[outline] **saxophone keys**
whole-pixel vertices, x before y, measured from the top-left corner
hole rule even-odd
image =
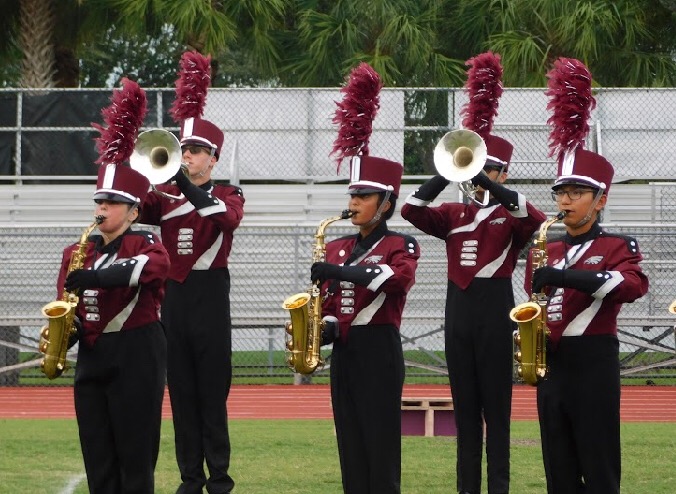
[[[285,324],[285,329],[286,333],[290,335],[293,334],[293,329],[292,322],[290,321],[286,321]]]

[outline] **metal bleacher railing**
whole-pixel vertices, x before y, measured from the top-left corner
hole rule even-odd
[[[283,323],[289,316],[280,306],[286,296],[308,288],[312,236],[319,221],[344,209],[347,201],[344,182],[348,167],[344,165],[339,176],[328,154],[335,133],[330,123],[331,103],[339,97],[338,90],[216,91],[209,96],[208,114],[233,116],[232,120],[218,116],[227,135],[216,178],[241,184],[246,198],[245,217],[236,234],[231,259],[234,366],[236,376],[259,376],[261,380],[292,376],[283,363]],[[676,101],[676,92],[645,91],[641,101],[637,92],[608,90],[600,95],[590,146],[608,156],[616,166],[618,183],[614,184],[603,219],[610,230],[637,237],[645,258],[643,266],[652,281],[649,295],[623,309],[620,316],[624,375],[649,379],[658,372],[675,374],[673,321],[666,309],[675,296],[673,249],[676,232],[676,184],[664,180],[676,172],[676,163],[666,157],[676,155],[676,140],[664,138],[676,128],[676,107],[667,118],[663,106]],[[56,296],[54,283],[63,247],[76,241],[93,214],[93,174],[78,175],[35,169],[32,162],[50,159],[57,162],[66,158],[39,154],[46,151],[29,137],[33,134],[62,136],[64,132],[87,132],[86,124],[53,127],[22,124],[23,117],[8,123],[6,115],[0,118],[0,169],[6,170],[0,178],[0,327],[0,382],[13,382],[22,363],[16,363],[20,352],[33,352],[41,324],[40,308]],[[420,233],[395,214],[390,228],[414,235],[423,249],[415,285],[409,297],[401,329],[411,376],[443,376],[443,318],[446,289],[446,260],[443,242]],[[555,210],[547,192],[556,168],[546,152],[546,116],[540,90],[509,90],[503,98],[496,132],[516,143],[510,183],[549,215]],[[406,105],[412,90],[388,90],[383,105],[383,123],[375,128],[371,154],[402,160],[414,170],[406,171],[398,206],[430,172],[410,166],[411,156],[421,151],[406,144],[411,138],[431,133],[438,136],[456,124],[463,95],[448,90],[448,117],[441,126],[422,127],[412,124],[412,111]],[[651,105],[662,106],[659,120],[650,128],[642,118],[634,127],[617,123]],[[522,288],[525,265],[521,260],[513,277],[516,303],[526,299]],[[329,228],[328,238],[353,232],[349,224],[336,223]],[[640,161],[626,143],[635,144],[640,133],[644,152]],[[457,200],[457,189],[451,186],[438,200]],[[156,109],[149,126],[163,124],[162,111]],[[154,101],[161,107],[168,92],[159,90]],[[531,109],[540,97],[542,108]],[[21,103],[17,102],[17,115],[21,114]],[[266,109],[251,113],[250,108]],[[284,121],[283,112],[292,116]]]

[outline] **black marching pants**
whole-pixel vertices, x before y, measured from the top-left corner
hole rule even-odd
[[[121,332],[102,334],[91,348],[81,342],[79,349],[74,388],[74,397],[80,440],[90,494],[152,494],[154,490],[154,471],[159,451],[162,403],[164,395],[166,362],[166,342],[164,333],[159,322],[147,326]]]
[[[549,370],[547,379],[538,385],[537,396],[543,455],[548,494],[620,494],[621,461],[620,438],[620,402],[619,343],[616,337],[611,335],[596,335],[592,336],[563,337],[556,350],[547,355]]]
[[[400,334],[394,326],[352,326],[347,343],[335,341],[331,358],[331,394],[344,494],[399,494],[401,473],[401,398],[405,372]]]
[[[168,369],[167,376],[174,423],[176,457],[182,481],[177,494],[201,494],[204,484],[210,494],[220,494],[230,492],[235,484],[228,472],[230,461],[230,446],[226,402],[230,390],[232,374],[231,359],[230,281],[228,269],[193,271],[183,283],[168,280],[162,311],[162,320],[166,329],[168,348]],[[205,477],[204,461],[209,471],[209,479]]]
[[[514,306],[511,279],[483,279],[477,278],[464,291],[449,281],[447,295],[445,335],[445,348],[457,430],[457,491],[475,494],[480,494],[484,429],[485,425],[488,487],[488,494],[505,494],[509,492],[510,460],[510,427],[513,363],[513,332],[516,328],[509,318],[509,312]]]

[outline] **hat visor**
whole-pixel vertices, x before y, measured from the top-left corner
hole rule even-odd
[[[561,187],[565,185],[579,185],[595,189],[599,189],[599,184],[579,178],[571,179],[561,178],[563,179],[557,179],[552,187],[552,190],[556,190]]]
[[[193,139],[191,138],[181,139],[180,143],[181,147],[191,145],[199,146],[204,148],[210,152],[214,149],[214,154],[218,159],[219,155],[218,150],[214,148],[214,147],[203,140]]]
[[[135,204],[136,202],[125,196],[117,194],[110,192],[98,192],[94,194],[93,200],[105,200],[115,202],[126,203],[131,204]]]
[[[387,192],[385,190],[371,187],[355,187],[353,188],[349,188],[346,194],[355,195],[365,195],[375,193]]]

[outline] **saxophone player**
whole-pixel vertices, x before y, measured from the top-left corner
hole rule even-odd
[[[591,90],[591,74],[579,60],[560,58],[548,75],[549,108],[554,112],[548,121],[553,125],[550,139],[551,151],[558,159],[558,169],[552,195],[560,211],[564,212],[565,236],[547,241],[548,265],[535,270],[531,277],[526,276],[526,290],[538,293],[543,287],[548,291],[547,324],[549,330],[548,377],[537,387],[537,401],[548,494],[570,494],[582,492],[596,494],[619,494],[621,462],[620,447],[620,382],[617,329],[617,315],[623,303],[631,303],[648,292],[648,280],[639,265],[642,258],[636,239],[609,233],[599,226],[599,216],[606,203],[614,172],[612,165],[603,156],[582,148],[589,129],[587,121],[594,102]]]
[[[100,163],[94,200],[100,235],[92,235],[87,239],[83,267],[69,271],[70,260],[79,243],[65,249],[57,283],[58,294],[64,290],[79,294],[79,302],[75,309],[79,328],[79,346],[74,386],[75,407],[82,451],[90,494],[110,494],[124,492],[154,492],[154,471],[159,449],[162,401],[164,396],[166,364],[166,339],[157,313],[163,296],[163,285],[169,266],[169,256],[157,237],[149,232],[131,230],[131,225],[139,218],[139,207],[148,191],[150,183],[144,176],[123,164],[133,149],[135,134],[129,128],[131,121],[140,125],[145,115],[145,95],[135,82],[123,79],[123,90],[114,92],[111,106],[104,111],[109,128],[96,127],[103,133],[98,142]]]
[[[358,228],[358,233],[326,243],[326,262],[313,263],[310,280],[323,282],[323,293],[327,296],[321,308],[326,322],[323,343],[333,343],[330,373],[332,403],[344,493],[400,494],[401,460],[401,400],[405,371],[399,328],[407,294],[414,284],[419,248],[415,238],[388,230],[387,221],[394,213],[403,170],[401,163],[368,155],[367,141],[370,133],[370,120],[375,113],[381,84],[379,75],[367,64],[362,63],[351,72],[348,83],[342,90],[345,94],[343,102],[339,104],[334,121],[342,125],[333,150],[339,153],[339,161],[350,155],[349,208],[352,212],[351,223]],[[355,134],[355,129],[369,128],[362,135],[360,145],[353,149],[344,145]],[[370,93],[370,97],[359,100],[356,96]],[[353,117],[366,114],[365,122]]]
[[[476,194],[481,198],[468,204],[447,202],[435,207],[429,206],[450,182],[444,176],[436,175],[407,197],[401,211],[402,217],[419,229],[445,242],[448,260],[448,282],[445,315],[445,350],[458,434],[457,449],[457,489],[459,493],[480,494],[481,487],[483,442],[485,425],[488,488],[489,494],[504,494],[509,492],[510,470],[510,427],[512,384],[512,335],[515,328],[509,318],[509,311],[514,305],[512,275],[520,252],[546,217],[528,202],[524,196],[504,186],[514,146],[506,140],[490,133],[502,90],[501,81],[502,69],[498,55],[488,52],[469,60],[468,81],[469,102],[463,109],[463,126],[481,135],[486,145],[487,159],[478,165],[484,169],[471,181],[480,186]],[[491,198],[484,207],[484,196],[488,194]]]

